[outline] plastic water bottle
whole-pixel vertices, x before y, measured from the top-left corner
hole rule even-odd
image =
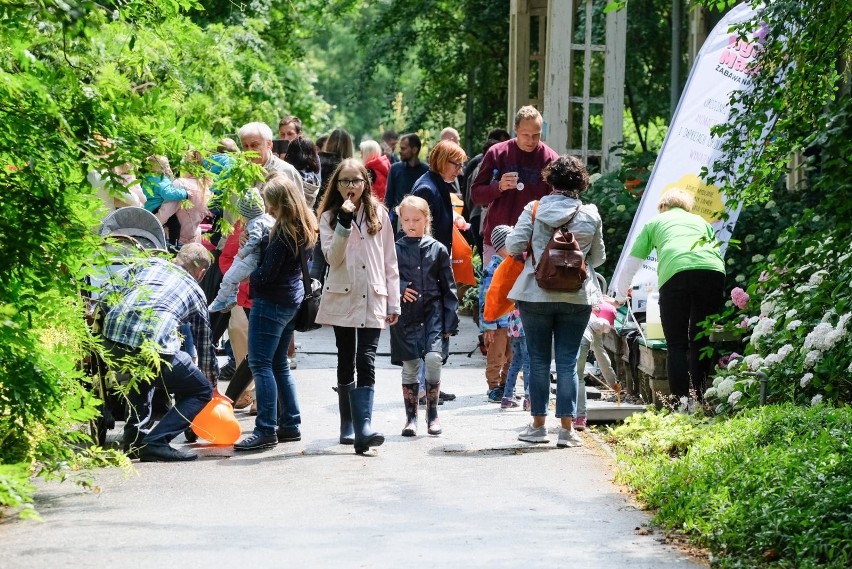
[[[661,322],[659,304],[659,292],[653,292],[648,295],[647,302],[645,335],[648,340],[658,340],[665,339]]]

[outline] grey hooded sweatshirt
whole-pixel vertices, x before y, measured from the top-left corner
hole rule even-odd
[[[531,257],[527,256],[524,269],[516,281],[508,296],[512,301],[541,302],[559,302],[575,304],[591,305],[600,302],[599,286],[593,269],[601,265],[606,259],[605,249],[602,233],[602,221],[595,204],[582,205],[580,200],[561,195],[547,195],[540,200],[534,223],[531,216],[534,202],[527,204],[512,232],[506,239],[506,247],[511,255],[517,255],[525,252],[531,237],[533,250],[536,260],[540,258],[555,229],[565,224],[574,212],[577,206],[581,205],[580,210],[567,229],[573,233],[584,254],[588,269],[588,278],[580,290],[574,293],[545,290],[539,288],[536,282]]]

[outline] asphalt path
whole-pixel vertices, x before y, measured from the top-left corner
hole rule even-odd
[[[516,436],[530,418],[521,411],[504,411],[486,401],[482,357],[464,355],[476,345],[476,328],[465,322],[444,372],[443,390],[454,392],[458,398],[439,407],[445,434],[438,437],[427,436],[421,408],[420,435],[413,439],[400,437],[404,421],[399,369],[379,356],[373,427],[387,435],[385,444],[361,457],[338,443],[333,334],[328,329],[298,336],[301,346],[296,374],[303,419],[302,440],[259,453],[235,454],[232,448],[195,443],[202,459],[183,464],[135,463],[131,475],[112,469],[97,472],[97,493],[67,483],[40,483],[36,503],[43,522],[8,520],[0,524],[0,569],[60,567],[194,568],[243,567],[501,567],[688,568],[707,566],[662,541],[659,530],[648,529],[649,517],[613,479],[614,465],[605,448],[591,434],[584,434],[584,448],[556,449],[557,420],[550,416],[551,442],[543,446],[519,442]],[[244,433],[250,432],[254,418],[238,411]],[[387,353],[387,334],[383,334],[380,354]]]

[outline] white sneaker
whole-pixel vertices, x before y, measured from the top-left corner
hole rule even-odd
[[[561,448],[572,447],[582,447],[584,443],[575,429],[568,429],[560,428],[559,435],[557,442],[557,447]]]
[[[538,427],[534,427],[530,424],[517,436],[520,441],[535,443],[545,443],[549,442],[547,435],[547,430],[545,425]]]

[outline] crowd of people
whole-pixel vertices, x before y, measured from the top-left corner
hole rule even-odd
[[[170,446],[211,397],[220,379],[229,380],[241,365],[249,369],[255,383],[235,395],[237,409],[251,405],[256,418],[253,433],[234,444],[236,451],[260,450],[301,439],[301,416],[293,367],[295,317],[305,295],[303,268],[308,260],[310,276],[323,284],[317,323],[333,327],[337,351],[337,394],[340,419],[339,442],[361,453],[383,444],[385,436],[372,428],[376,352],[382,329],[391,328],[391,362],[401,366],[405,437],[417,435],[418,406],[425,405],[428,435],[442,434],[437,406],[455,397],[441,391],[441,368],[448,358],[450,338],[458,332],[458,293],[453,273],[453,229],[469,230],[481,253],[480,308],[484,308],[487,288],[501,263],[513,256],[525,265],[508,295],[515,309],[493,322],[479,316],[486,355],[486,399],[507,410],[522,406],[533,419],[517,438],[532,443],[548,442],[546,419],[550,408],[551,364],[555,353],[558,447],[581,446],[585,419],[584,361],[592,348],[609,383],[617,381],[599,339],[613,324],[615,307],[622,301],[630,279],[615,284],[615,297],[605,296],[593,270],[604,262],[603,222],[594,204],[581,202],[590,177],[579,158],[559,155],[542,141],[542,117],[534,107],[524,106],[514,116],[514,138],[501,128],[490,132],[481,153],[469,160],[454,129],[447,127],[422,163],[420,136],[386,131],[379,141],[362,140],[358,160],[351,134],[340,128],[314,142],[305,136],[299,118],[286,115],[279,124],[277,141],[266,123],[247,123],[237,132],[240,147],[265,171],[265,181],[240,193],[233,234],[216,242],[202,235],[201,226],[230,213],[215,206],[216,182],[232,169],[238,144],[224,138],[209,158],[194,150],[183,158],[180,177],[175,179],[165,156],[151,156],[141,182],[122,172],[125,191],[118,196],[101,194],[107,209],[129,205],[143,207],[157,216],[177,254],[171,262],[151,257],[126,268],[106,310],[105,342],[114,355],[138,353],[153,343],[163,365],[160,378],[133,398],[124,436],[125,451],[149,461],[193,460],[195,453]],[[679,257],[677,270],[688,271],[660,289],[665,337],[677,338],[674,391],[683,392],[686,352],[696,349],[689,321],[671,313],[709,310],[715,288],[696,306],[686,300],[698,281],[725,271],[702,247],[699,266]],[[535,268],[557,227],[572,231],[583,254],[589,274],[578,291],[560,292],[539,287]],[[151,429],[150,393],[156,384],[175,397],[172,409]],[[675,199],[664,206],[677,212],[655,223],[655,227],[695,223],[687,200]],[[199,284],[216,261],[224,277],[209,306]],[[232,361],[220,372],[212,346],[227,324]],[[654,247],[666,251],[666,238],[651,230],[631,253],[641,259]],[[522,376],[523,395],[514,395],[519,372]],[[461,214],[453,206],[458,198],[466,204]],[[671,239],[685,239],[683,231]]]

